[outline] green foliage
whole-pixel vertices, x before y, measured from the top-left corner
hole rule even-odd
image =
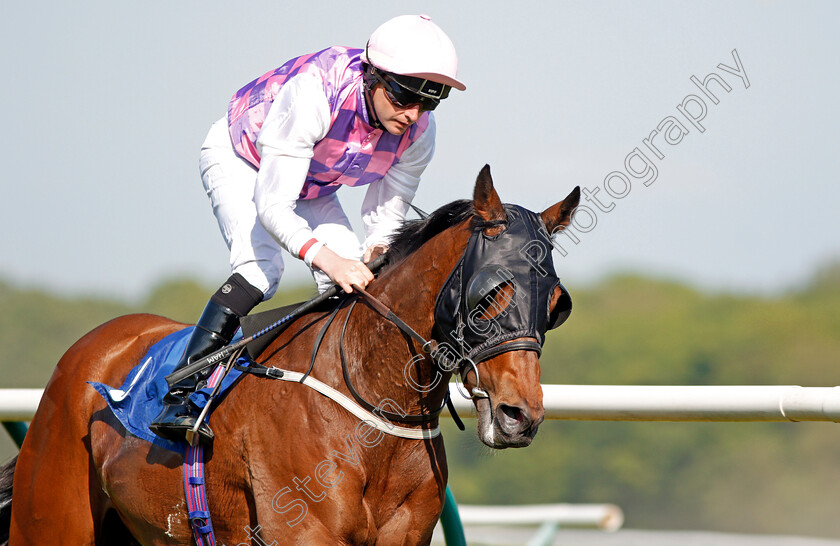
[[[66,350],[82,336],[99,325],[121,315],[139,312],[157,314],[190,324],[196,321],[214,289],[199,284],[191,280],[173,279],[164,282],[153,289],[145,300],[138,303],[128,303],[89,298],[73,298],[61,297],[34,290],[17,289],[0,281],[0,308],[4,311],[0,316],[0,344],[4,349],[5,356],[0,361],[0,388],[42,388],[47,382],[56,364]],[[297,286],[280,292],[270,301],[259,305],[254,312],[310,299],[316,291],[311,286]]]
[[[0,363],[0,388],[41,388],[46,384],[62,354],[78,339],[95,327],[115,317],[132,312],[131,306],[116,302],[90,298],[78,299],[63,298],[34,290],[18,290],[0,281],[0,328],[0,345],[5,351]]]
[[[184,279],[171,279],[159,285],[152,290],[145,302],[137,306],[138,310],[167,317],[179,321],[187,323],[195,323],[213,291],[192,280]]]
[[[819,423],[774,423],[750,424],[563,422],[544,422],[531,448],[496,452],[481,445],[472,429],[460,434],[450,422],[444,423],[452,487],[459,502],[474,504],[519,504],[545,502],[614,502],[624,509],[628,527],[690,529],[840,536],[840,520],[832,516],[837,502],[833,484],[840,483],[840,435],[834,425]],[[719,385],[762,384],[838,385],[840,354],[840,264],[821,270],[810,284],[799,292],[766,297],[703,293],[680,284],[633,276],[614,277],[589,290],[575,290],[575,308],[569,323],[549,334],[542,360],[542,383]],[[132,312],[151,312],[193,323],[213,290],[188,280],[170,280],[154,289],[143,303],[130,304],[93,299],[69,299],[0,284],[0,341],[6,352],[0,364],[0,387],[43,387],[64,350],[87,331],[117,315]],[[277,295],[265,308],[308,299],[315,291],[308,286]],[[0,444],[0,460],[9,457],[11,448]]]

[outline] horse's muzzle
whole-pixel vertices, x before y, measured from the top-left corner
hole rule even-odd
[[[524,406],[515,406],[501,403],[496,406],[494,413],[494,420],[502,440],[506,443],[506,447],[524,447],[530,444],[537,432],[539,426],[544,419],[544,410],[539,411],[537,416],[535,412]]]
[[[494,405],[490,399],[481,399],[476,402],[479,420],[478,433],[480,440],[491,448],[502,449],[510,447],[526,447],[531,443],[544,419],[544,410],[541,405],[538,409],[533,409],[523,406],[501,403]]]

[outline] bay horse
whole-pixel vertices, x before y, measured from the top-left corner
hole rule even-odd
[[[440,435],[417,440],[372,433],[354,415],[303,384],[245,376],[211,415],[216,441],[205,453],[207,494],[217,542],[228,546],[247,544],[428,544],[444,503],[447,469],[443,439]],[[8,544],[103,544],[184,545],[192,543],[181,476],[183,456],[128,434],[87,380],[118,386],[154,342],[186,326],[158,316],[140,314],[117,318],[91,331],[68,349],[51,377],[18,457],[4,468],[7,475],[14,469]],[[459,270],[472,239],[503,240],[514,210],[499,200],[487,165],[477,177],[473,198],[444,206],[426,219],[407,223],[392,242],[390,263],[367,290],[427,340],[441,321],[439,302],[452,272]],[[348,377],[366,400],[387,400],[410,415],[426,415],[429,419],[406,428],[437,430],[435,409],[443,406],[454,367],[442,369],[415,341],[360,299],[356,307],[340,307],[333,326],[322,338],[312,376],[343,393],[350,394],[339,360],[347,358]],[[494,449],[529,445],[544,417],[538,354],[547,318],[537,327],[528,323],[532,336],[499,338],[510,350],[493,350],[462,368],[464,387],[475,395],[480,440]],[[303,372],[308,368],[313,345],[329,313],[317,312],[298,319],[261,354],[261,363]],[[566,227],[579,200],[579,187],[535,217],[544,236]],[[531,302],[542,314],[553,313],[566,295],[559,282],[551,285],[545,302]],[[488,296],[497,303],[510,293],[509,278]],[[525,274],[536,280],[537,263]],[[505,252],[529,243],[521,239]],[[492,318],[488,307],[481,319]],[[429,387],[411,389],[408,383]]]

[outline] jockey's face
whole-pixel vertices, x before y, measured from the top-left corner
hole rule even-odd
[[[402,135],[413,124],[417,121],[422,113],[422,107],[418,104],[414,104],[407,107],[401,107],[396,105],[390,100],[385,92],[381,82],[374,87],[372,95],[372,103],[381,124],[389,133],[396,135]]]

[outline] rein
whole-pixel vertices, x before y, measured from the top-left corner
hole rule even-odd
[[[344,339],[347,325],[351,314],[358,300],[354,300],[351,304],[343,324],[339,340],[339,348],[343,374],[345,382],[353,397],[361,406],[369,411],[374,411],[386,419],[400,422],[415,423],[423,423],[431,421],[437,418],[444,408],[451,404],[448,393],[445,398],[444,404],[439,408],[429,414],[415,415],[398,414],[386,411],[373,405],[361,396],[355,388],[350,377],[344,349]],[[429,344],[411,328],[395,316],[398,322],[393,322],[399,327],[401,322],[407,330],[402,331],[413,332],[418,337],[414,340],[425,342],[424,346]],[[361,292],[371,298],[374,297],[365,292]],[[379,300],[375,300],[379,305],[383,305]],[[354,286],[355,290],[363,290],[358,287]]]
[[[340,294],[341,288],[337,285],[333,285],[324,292],[312,299],[302,304],[286,316],[267,326],[254,334],[235,343],[225,346],[170,374],[165,378],[167,382],[171,386],[188,377],[205,369],[223,362],[255,340],[272,331],[282,332],[296,319],[319,307],[324,302]],[[387,263],[388,258],[387,254],[382,254],[366,265],[374,274]]]
[[[444,407],[448,407],[460,429],[465,429],[457,415],[447,388],[442,406],[429,413],[410,415],[389,412],[370,403],[356,389],[350,376],[344,344],[349,319],[360,296],[378,314],[395,325],[406,335],[420,346],[421,351],[429,355],[438,371],[455,372],[458,391],[467,399],[489,398],[488,393],[480,387],[479,369],[476,363],[509,351],[522,350],[541,352],[541,340],[545,330],[531,325],[531,313],[509,305],[513,312],[504,313],[502,327],[509,333],[500,337],[485,338],[483,330],[467,335],[462,313],[468,313],[467,320],[479,309],[464,308],[462,301],[473,302],[473,308],[501,282],[519,281],[523,286],[533,286],[535,273],[529,268],[519,271],[523,266],[507,262],[510,241],[481,238],[476,230],[468,242],[467,247],[436,298],[434,313],[436,330],[446,342],[439,346],[436,340],[427,340],[392,311],[388,306],[359,286],[352,285],[355,292],[343,322],[339,338],[339,350],[344,381],[359,410],[380,416],[392,426],[390,421],[421,424],[436,420]],[[180,374],[191,374],[228,356],[270,330],[283,329],[294,319],[314,308],[312,304],[340,294],[340,287],[334,286],[326,292],[299,307],[289,315],[247,338],[176,372],[165,378],[172,384]],[[258,375],[287,380],[291,377],[304,385],[315,381],[311,376],[319,350],[328,330],[348,299],[342,296],[315,338],[308,370],[301,374],[260,365],[235,368]],[[518,236],[532,235],[537,223],[542,224],[542,219],[530,212],[529,222],[505,222],[509,231]],[[526,301],[543,301],[544,292],[555,289],[555,277],[537,285],[541,292],[527,293]],[[367,266],[374,272],[385,263],[388,254],[383,254]],[[471,371],[475,373],[475,386],[467,393],[462,385]],[[496,280],[499,270],[508,274]],[[549,309],[543,322],[549,318]]]
[[[386,305],[362,288],[356,285],[351,285],[354,289],[375,311],[398,327],[402,331],[421,345],[421,349],[432,357],[433,361],[439,365],[435,357],[438,352],[438,346],[436,340],[427,340],[402,320]],[[488,394],[478,386],[480,382],[478,367],[469,359],[463,359],[457,368],[456,381],[460,392],[466,399],[481,398],[489,398]],[[359,403],[370,405],[356,391],[352,384],[347,370],[343,348],[344,331],[355,301],[354,301],[346,318],[340,339],[340,349],[342,365],[347,386]],[[466,364],[470,364],[476,376],[476,385],[470,393],[466,393],[458,384],[457,377],[465,372],[470,373],[466,368]],[[463,431],[465,428],[455,409],[448,390],[445,396],[444,404],[449,410],[458,428]],[[426,417],[430,419],[438,416],[444,406],[427,416],[408,416],[404,417],[394,414],[389,414],[393,419],[411,422],[416,422],[418,417]]]
[[[370,304],[372,308],[385,318],[393,323],[413,339],[421,344],[421,349],[432,357],[436,364],[440,365],[436,357],[439,353],[437,341],[433,340],[426,340],[391,311],[385,304],[369,293],[356,285],[351,286]],[[458,375],[469,373],[466,365],[470,365],[476,376],[476,385],[470,394],[465,393],[459,386],[459,391],[466,399],[481,398],[489,398],[488,394],[478,386],[480,379],[476,364],[470,359],[464,356],[459,361],[458,366],[451,367],[442,369],[458,370],[456,377],[456,385]],[[516,341],[505,344],[505,349],[492,351],[492,357],[512,348],[531,348],[532,342],[528,341]],[[447,393],[446,402],[454,416],[454,408]],[[441,412],[440,408],[437,413]]]
[[[237,370],[263,377],[298,382],[316,390],[336,402],[359,418],[378,430],[400,437],[414,439],[425,439],[432,438],[440,434],[439,426],[432,429],[417,429],[394,426],[391,421],[407,423],[428,423],[437,419],[444,408],[448,408],[459,430],[466,430],[457,413],[447,390],[443,404],[436,410],[427,414],[411,415],[389,412],[368,402],[356,389],[351,379],[344,344],[345,335],[350,316],[360,296],[379,314],[393,323],[420,345],[422,350],[433,358],[438,344],[433,340],[427,340],[396,315],[381,301],[357,285],[352,285],[356,292],[343,322],[339,338],[339,350],[344,380],[355,402],[343,394],[311,376],[319,349],[327,331],[334,321],[339,310],[343,308],[342,301],[332,311],[316,337],[311,356],[310,365],[306,373],[294,372],[273,367],[268,367],[255,363],[249,366],[234,366]],[[486,395],[483,390],[475,387],[474,396]],[[478,381],[478,371],[473,363],[473,367]]]
[[[350,316],[358,300],[354,298],[350,305],[346,316],[343,322],[339,338],[339,348],[342,371],[346,386],[357,403],[368,412],[376,414],[389,421],[412,423],[424,423],[429,422],[437,418],[443,409],[448,406],[454,413],[454,406],[450,403],[448,391],[443,406],[428,414],[416,415],[399,414],[386,411],[372,404],[359,394],[351,380],[344,346],[345,335]],[[424,352],[433,352],[437,344],[433,341],[427,341],[397,316],[379,300],[357,285],[352,285],[358,294],[362,295],[374,309],[420,343]],[[318,351],[327,331],[336,317],[338,312],[342,307],[341,302],[331,313],[316,337],[311,356],[310,365],[306,373],[300,375],[299,383],[305,383],[314,367]]]
[[[343,339],[348,320],[345,318],[340,337],[340,348],[343,372],[348,388],[357,400],[355,401],[334,388],[311,376],[319,349],[327,331],[343,306],[344,299],[338,303],[327,319],[316,337],[308,370],[304,373],[270,367],[254,362],[247,365],[233,365],[234,368],[243,373],[247,373],[260,377],[299,383],[309,387],[337,403],[359,419],[373,428],[390,435],[408,439],[422,440],[434,438],[440,435],[440,426],[429,429],[419,429],[396,426],[390,421],[415,422],[428,422],[438,416],[440,410],[430,415],[406,416],[383,411],[366,402],[357,392],[350,381],[345,361],[343,346]],[[355,299],[351,304],[350,311],[356,303]]]

